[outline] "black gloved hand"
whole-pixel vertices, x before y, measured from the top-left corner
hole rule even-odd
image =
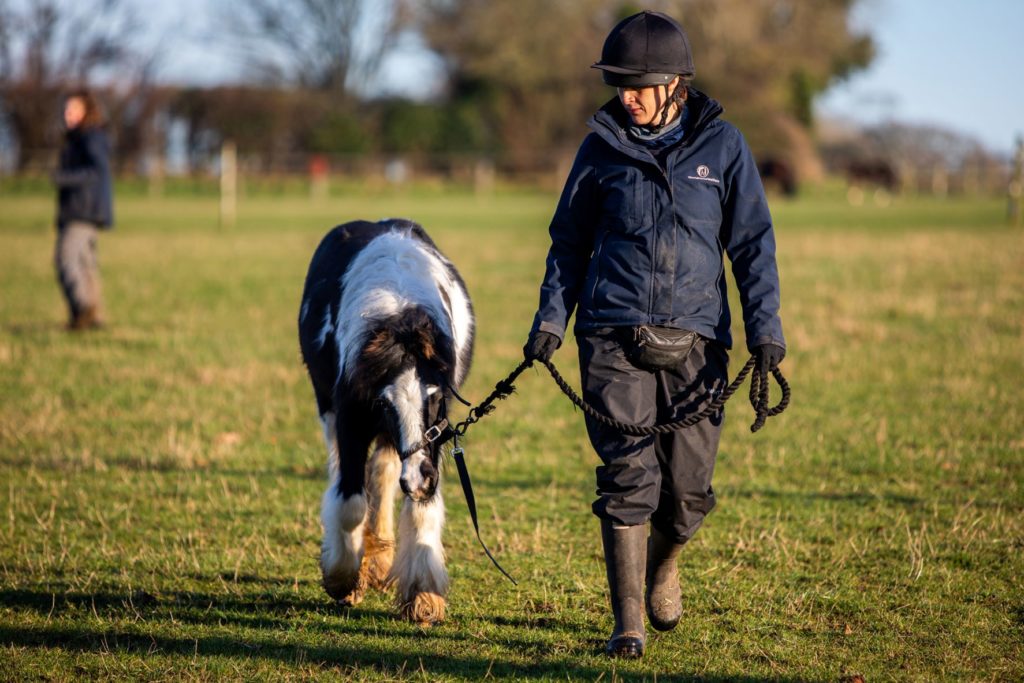
[[[757,367],[762,374],[767,375],[778,366],[785,357],[786,351],[784,347],[771,343],[766,343],[755,347],[754,354],[757,360]]]
[[[550,333],[538,330],[534,330],[530,334],[529,338],[523,348],[524,358],[529,361],[533,361],[538,360],[544,362],[549,362],[554,353],[559,347],[561,343],[561,339],[555,335]]]

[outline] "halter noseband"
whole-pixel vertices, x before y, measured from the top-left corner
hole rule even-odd
[[[401,459],[405,459],[419,451],[440,440],[439,446],[444,444],[457,433],[447,418],[447,400],[442,398],[438,420],[424,432],[422,439],[412,447],[401,453]],[[448,384],[446,388],[454,397],[466,406],[472,405],[462,397],[452,385]]]

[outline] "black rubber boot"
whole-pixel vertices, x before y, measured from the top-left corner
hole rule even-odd
[[[615,623],[614,629],[606,646],[606,654],[612,657],[633,658],[643,657],[645,636],[642,605],[643,577],[646,563],[647,535],[647,526],[614,527],[612,521],[601,519],[601,526],[607,574]]]
[[[648,619],[652,627],[659,631],[670,631],[678,624],[682,614],[681,593],[678,577],[677,558],[683,546],[660,532],[652,526],[648,540],[645,602]]]

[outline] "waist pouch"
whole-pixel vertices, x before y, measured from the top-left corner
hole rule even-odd
[[[639,326],[632,329],[632,338],[625,347],[627,359],[638,368],[654,371],[677,368],[683,364],[700,337],[695,331],[653,326]]]

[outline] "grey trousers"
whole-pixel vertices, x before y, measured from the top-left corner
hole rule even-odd
[[[101,318],[103,303],[97,253],[97,241],[98,229],[96,224],[74,221],[59,227],[55,251],[55,262],[58,278],[69,309],[72,321],[87,313],[95,316],[97,320]]]
[[[587,417],[586,423],[590,440],[603,464],[596,469],[598,498],[592,505],[595,515],[628,527],[649,522],[661,532],[681,544],[691,538],[716,503],[711,482],[724,415],[720,413],[688,428],[662,435],[642,437],[629,436]],[[653,372],[635,367],[626,357],[624,347],[631,329],[612,328],[577,337],[584,399],[605,414],[624,422],[649,425],[681,419],[704,408],[713,391],[720,392],[728,383],[728,355],[726,349],[716,342],[700,339],[684,363],[678,368]]]

